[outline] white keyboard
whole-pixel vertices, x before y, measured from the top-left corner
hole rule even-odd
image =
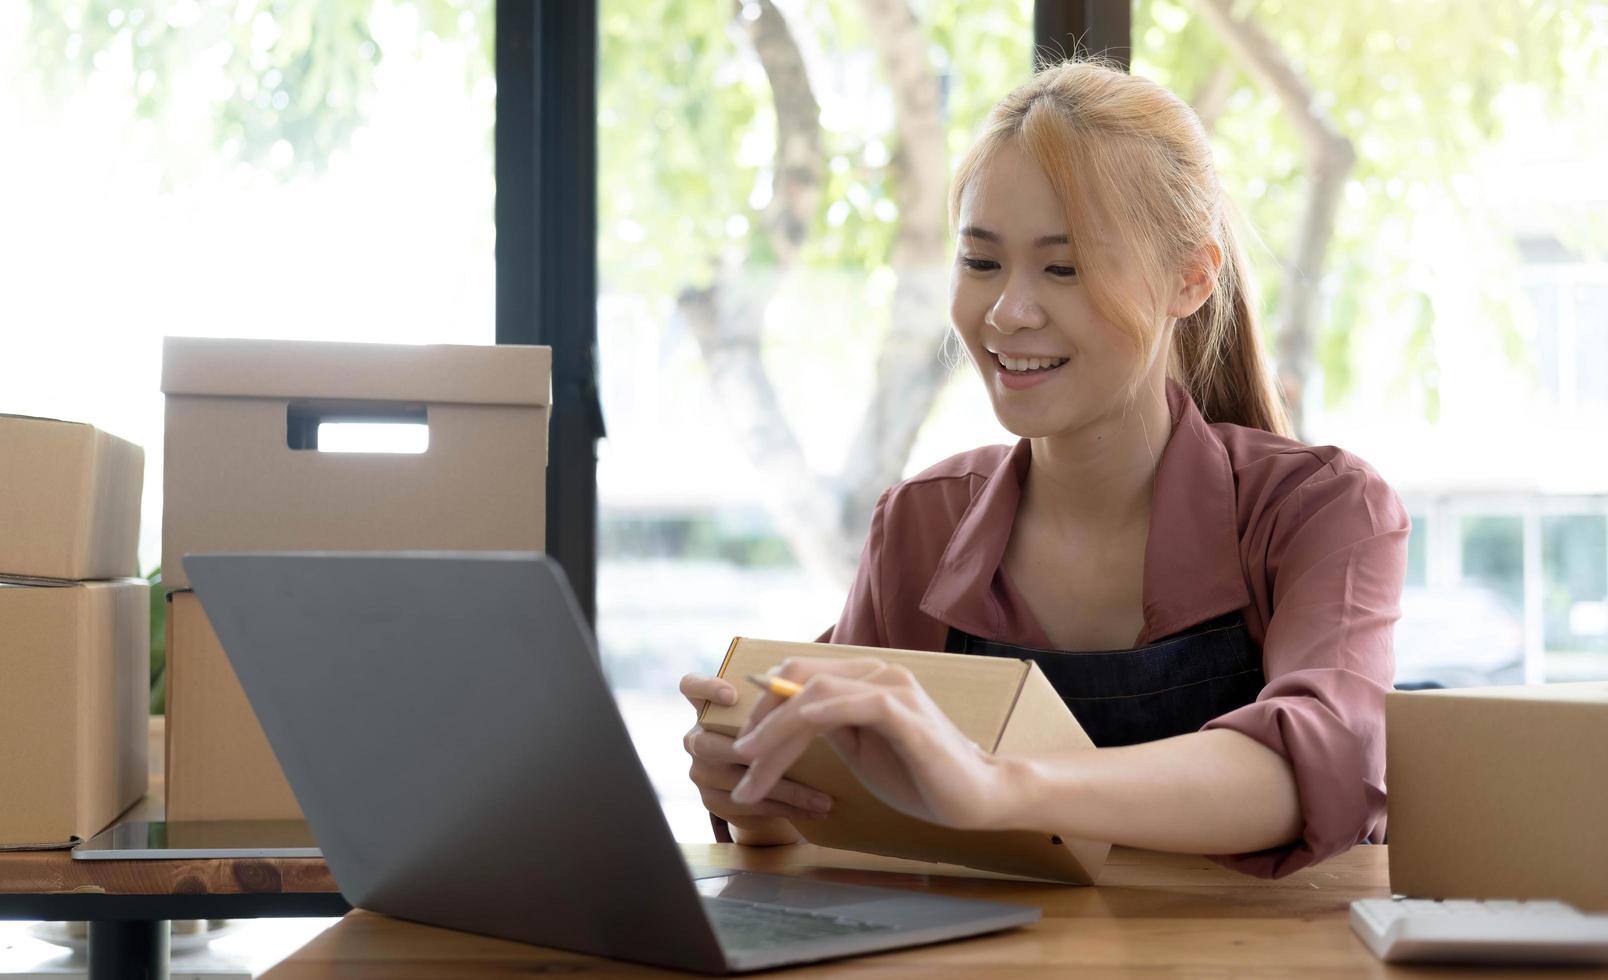
[[[1448,900],[1386,898],[1357,900],[1351,903],[1351,927],[1381,960],[1391,962],[1502,963],[1515,964],[1608,964],[1608,915],[1587,915],[1561,901]]]

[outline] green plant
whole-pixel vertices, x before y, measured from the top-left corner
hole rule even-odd
[[[166,668],[166,632],[165,625],[167,606],[165,590],[162,585],[159,565],[145,576],[151,584],[150,598],[150,644],[149,709],[152,715],[165,714]]]

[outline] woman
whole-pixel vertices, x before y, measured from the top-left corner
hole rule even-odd
[[[877,505],[856,580],[828,642],[1034,659],[1100,748],[1027,758],[991,756],[963,737],[905,671],[871,660],[789,662],[781,671],[805,689],[786,703],[766,694],[736,741],[694,728],[685,741],[704,802],[742,844],[796,841],[793,824],[831,809],[824,795],[781,778],[813,737],[826,736],[868,786],[892,806],[932,822],[963,828],[1035,830],[1140,847],[1206,854],[1248,874],[1279,876],[1384,834],[1384,696],[1394,674],[1391,635],[1404,576],[1408,521],[1399,499],[1368,465],[1342,450],[1296,443],[1264,366],[1245,259],[1231,232],[1207,140],[1192,110],[1156,84],[1093,64],[1070,62],[1044,70],[999,103],[956,173],[950,206],[958,242],[951,292],[952,325],[982,377],[998,418],[1021,442],[961,453],[886,491]],[[690,701],[735,702],[735,691],[722,680],[690,674],[680,686]]]

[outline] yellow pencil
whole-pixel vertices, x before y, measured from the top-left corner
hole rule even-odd
[[[796,683],[780,677],[769,675],[764,676],[749,674],[746,679],[767,691],[783,699],[791,698],[802,691],[802,686]]]

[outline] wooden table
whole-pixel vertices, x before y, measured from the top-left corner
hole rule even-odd
[[[0,852],[0,919],[88,920],[91,977],[167,977],[168,921],[176,919],[339,916],[350,910],[321,858],[122,861],[75,861],[68,850]],[[163,784],[161,770],[153,768],[148,796],[125,815],[124,820],[160,820],[163,816]],[[152,719],[153,766],[162,758],[160,719]]]
[[[1315,977],[1445,976],[1446,969],[1386,967],[1350,931],[1348,903],[1353,899],[1388,895],[1387,848],[1362,845],[1335,859],[1276,881],[1248,878],[1196,857],[1115,848],[1095,887],[1071,887],[1006,880],[981,872],[798,845],[772,849],[683,844],[689,863],[793,874],[834,881],[881,885],[1041,906],[1045,918],[1032,926],[1001,934],[790,970],[786,977],[966,978],[1076,976]],[[538,973],[582,973],[593,977],[636,976],[666,971],[414,924],[356,910],[267,974],[268,980],[313,980],[317,978],[465,978],[522,976]],[[1534,976],[1533,971],[1480,971],[1481,980]],[[1608,971],[1568,971],[1569,979],[1608,976]]]

